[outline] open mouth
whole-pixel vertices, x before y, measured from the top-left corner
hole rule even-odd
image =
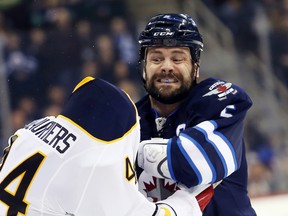
[[[179,81],[177,79],[173,78],[160,78],[162,79],[157,79],[157,82],[164,83],[176,83]]]

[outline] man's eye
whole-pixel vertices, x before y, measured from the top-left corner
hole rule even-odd
[[[153,58],[152,61],[155,62],[160,62],[162,60],[159,58]]]
[[[184,60],[184,58],[174,58],[173,61],[177,63],[183,62]]]

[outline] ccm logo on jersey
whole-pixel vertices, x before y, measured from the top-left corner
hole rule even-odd
[[[229,93],[236,94],[237,92],[238,91],[231,87],[233,85],[230,83],[226,83],[222,81],[219,81],[210,86],[209,89],[210,91],[202,96],[203,97],[214,95],[216,95],[218,96],[218,100],[221,100],[226,99],[226,95],[231,94]]]
[[[44,118],[44,119],[37,120],[25,126],[25,129],[29,130],[33,133],[44,142],[61,154],[65,153],[68,150],[72,143],[74,143],[77,139],[77,137],[66,128],[60,124],[48,118]]]

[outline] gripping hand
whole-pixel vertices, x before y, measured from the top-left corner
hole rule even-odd
[[[147,172],[152,175],[159,178],[167,178],[171,179],[171,176],[168,168],[167,157],[167,147],[168,139],[157,138],[153,138],[150,140],[145,140],[140,143],[138,150],[138,159],[137,157],[138,166],[142,168]]]

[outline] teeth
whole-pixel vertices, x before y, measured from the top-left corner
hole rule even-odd
[[[171,79],[161,79],[160,81],[163,83],[172,83],[174,81]]]

